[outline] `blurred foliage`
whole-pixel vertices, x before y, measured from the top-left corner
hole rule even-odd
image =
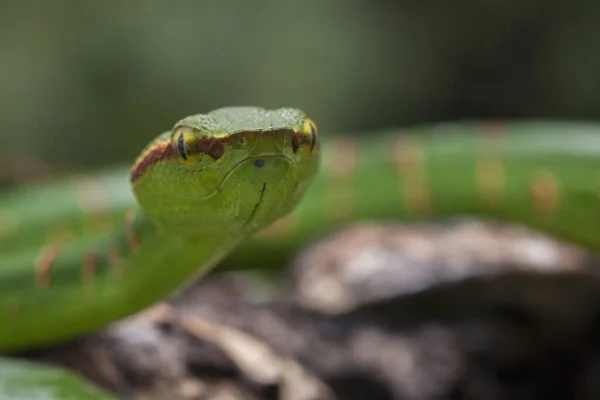
[[[148,140],[184,116],[226,105],[295,106],[305,110],[319,123],[322,132],[351,132],[417,123],[471,117],[503,117],[600,118],[600,36],[595,35],[600,17],[600,3],[578,0],[568,3],[551,0],[463,0],[457,3],[440,0],[328,0],[238,0],[165,2],[156,0],[117,2],[0,0],[0,154],[38,158],[52,164],[86,167],[133,159]]]

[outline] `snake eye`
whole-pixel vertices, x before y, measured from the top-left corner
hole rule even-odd
[[[173,145],[176,149],[179,156],[178,161],[185,165],[192,165],[198,162],[202,156],[202,152],[197,151],[196,148],[197,139],[192,129],[185,127],[179,127],[174,131],[172,138]]]
[[[316,124],[310,118],[306,118],[303,126],[304,134],[307,138],[307,142],[310,143],[310,148],[309,152],[312,153],[317,143],[318,139],[318,130]]]

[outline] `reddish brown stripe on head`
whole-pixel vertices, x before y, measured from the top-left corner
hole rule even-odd
[[[195,145],[195,152],[208,154],[210,156],[215,160],[217,160],[224,155],[224,145],[228,140],[228,138],[222,138],[218,139],[213,137],[206,137],[198,139]]]
[[[130,178],[132,183],[141,177],[146,170],[152,165],[160,161],[174,158],[175,155],[170,141],[156,144],[147,150],[140,158],[132,168]]]
[[[151,147],[140,157],[131,170],[131,182],[134,182],[141,177],[146,170],[155,163],[165,160],[173,159],[179,156],[174,148],[172,141],[158,143]],[[224,145],[228,140],[228,138],[203,137],[198,139],[194,144],[190,150],[196,153],[204,153],[216,160],[223,156],[225,148]]]

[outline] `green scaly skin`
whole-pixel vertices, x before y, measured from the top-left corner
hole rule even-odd
[[[600,125],[535,121],[498,124],[463,122],[366,135],[361,139],[333,138],[322,142],[323,163],[315,179],[319,150],[309,155],[309,141],[304,141],[305,151],[298,154],[295,184],[260,197],[263,182],[287,182],[290,175],[278,168],[260,170],[248,161],[233,170],[219,197],[200,202],[223,178],[224,170],[213,168],[220,161],[230,169],[232,165],[255,154],[248,150],[228,148],[217,162],[205,154],[197,164],[185,166],[173,159],[148,168],[130,191],[124,168],[104,172],[91,178],[34,186],[0,199],[0,220],[5,228],[0,233],[0,307],[0,333],[0,349],[7,351],[24,349],[77,336],[152,304],[214,265],[277,268],[309,242],[352,220],[416,220],[468,214],[521,223],[594,250],[600,250],[599,209]],[[216,137],[271,126],[274,118],[281,121],[281,112],[263,114],[253,109],[215,111],[221,121],[200,130]],[[52,283],[45,286],[36,283],[36,262],[45,244],[70,240],[76,238],[53,262]],[[136,218],[135,235],[141,239],[140,252],[132,253],[123,221],[126,210],[136,206],[136,196],[145,214]],[[84,256],[94,251],[104,255],[92,278],[83,279]],[[121,253],[123,275],[119,278],[105,256],[111,244]],[[298,117],[281,124],[310,138],[300,111],[285,111]],[[264,135],[259,157],[282,147],[275,144],[280,137]],[[197,117],[182,120],[195,127],[206,126]],[[256,235],[251,235],[284,215],[291,209],[295,211]],[[161,135],[151,147],[171,138],[171,132]],[[189,169],[204,170],[204,175],[180,173]],[[302,187],[295,196],[290,188],[298,185]],[[21,311],[14,307],[15,300],[24,304]],[[266,206],[254,213],[256,202]],[[313,180],[304,197],[300,195]],[[248,114],[263,116],[248,119]]]
[[[301,111],[294,109],[267,110],[248,107],[219,109],[204,115],[190,116],[176,123],[173,129],[158,136],[145,150],[131,169],[130,179],[137,205],[129,200],[126,208],[102,209],[98,198],[81,193],[77,201],[60,202],[55,196],[62,196],[50,187],[32,189],[27,200],[36,201],[20,203],[18,198],[9,195],[1,204],[5,221],[16,214],[25,218],[4,223],[5,231],[23,225],[33,241],[37,240],[37,249],[22,241],[22,234],[7,239],[2,249],[4,257],[0,262],[0,351],[11,352],[47,345],[86,333],[140,310],[169,295],[211,268],[245,238],[286,214],[296,205],[318,170],[320,155],[316,127]],[[39,220],[76,223],[87,224],[90,219],[72,214],[74,203],[80,207],[101,208],[111,222],[121,219],[120,227],[109,230],[97,229],[74,237],[55,230],[47,239],[39,226]],[[128,198],[119,189],[115,197]],[[3,372],[12,374],[12,368],[5,367]]]

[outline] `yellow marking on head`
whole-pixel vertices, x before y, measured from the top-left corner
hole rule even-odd
[[[13,315],[17,315],[21,313],[22,309],[22,306],[18,301],[13,299],[10,299],[5,302],[4,307],[4,308],[8,314],[9,313]]]
[[[357,146],[354,140],[348,139],[335,139],[330,144],[329,150],[330,152],[329,162],[325,165],[324,171],[330,181],[329,189],[326,195],[326,200],[327,214],[335,221],[343,221],[351,218],[353,211],[353,198],[352,191],[354,174],[357,166]]]
[[[115,271],[117,275],[117,277],[122,277],[123,273],[122,262],[120,257],[117,251],[113,248],[111,248],[108,252],[108,261]]]
[[[533,209],[537,212],[542,213],[549,213],[555,210],[559,202],[560,189],[557,178],[552,172],[545,170],[539,170],[534,173],[532,180],[531,193]]]
[[[135,235],[134,230],[135,210],[131,209],[125,213],[124,220],[124,227],[128,243],[130,248],[134,253],[139,251],[140,246],[140,242],[139,238]]]
[[[310,118],[306,118],[304,122],[303,129],[303,133],[305,137],[304,143],[310,143],[310,146],[305,146],[305,155],[308,156],[314,151],[318,144],[319,137],[318,129],[314,121]]]
[[[433,201],[427,180],[426,173],[424,169],[424,156],[422,148],[413,140],[402,138],[398,138],[393,145],[393,159],[397,174],[404,183],[403,192],[408,207],[415,213],[428,214],[433,211]]]
[[[193,151],[189,151],[189,149],[194,149],[198,140],[192,128],[185,126],[180,126],[173,132],[172,141],[177,144],[178,154],[177,161],[184,165],[194,165],[198,163],[203,156],[203,152]]]
[[[57,243],[53,243],[44,246],[40,252],[37,258],[34,266],[36,274],[36,285],[40,287],[46,287],[51,284],[52,272],[52,264],[58,256],[59,252],[59,247]]]
[[[476,173],[478,185],[480,189],[480,195],[483,202],[490,207],[498,207],[500,204],[504,193],[505,177],[504,165],[499,157],[485,157],[476,164]]]

